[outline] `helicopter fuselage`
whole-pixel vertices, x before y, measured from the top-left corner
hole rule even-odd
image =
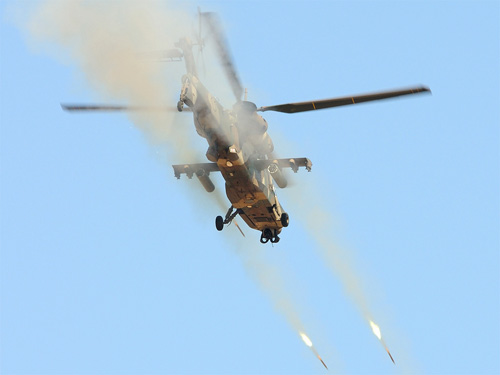
[[[232,110],[225,110],[215,97],[206,89],[196,76],[188,73],[183,78],[180,102],[191,108],[197,133],[208,141],[207,159],[216,163],[225,181],[226,194],[234,209],[251,228],[261,231],[270,230],[274,237],[279,234],[283,226],[288,225],[288,216],[284,212],[278,200],[273,182],[273,178],[266,163],[274,150],[273,143],[267,131],[267,123],[261,116],[256,113],[256,107],[253,103],[244,101],[237,103]],[[196,171],[197,175],[202,174],[207,177],[207,171]],[[179,103],[178,109],[182,109]]]

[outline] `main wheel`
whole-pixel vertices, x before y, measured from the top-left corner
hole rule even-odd
[[[217,216],[215,222],[216,228],[218,231],[222,231],[224,226],[224,218],[223,220],[222,216]]]
[[[282,213],[281,218],[281,222],[283,227],[288,227],[289,223],[289,215],[286,213]]]

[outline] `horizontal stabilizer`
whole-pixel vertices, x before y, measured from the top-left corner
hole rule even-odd
[[[176,179],[180,179],[181,174],[186,174],[188,178],[192,178],[194,174],[207,174],[207,175],[211,172],[221,172],[217,164],[218,163],[200,163],[196,164],[192,164],[172,165]]]
[[[310,172],[312,167],[312,162],[307,158],[292,158],[288,159],[275,159],[261,160],[257,160],[253,162],[255,166],[258,170],[262,170],[267,168],[273,164],[277,164],[280,169],[285,168],[291,168],[296,174],[300,166],[301,167],[305,167],[308,172]]]

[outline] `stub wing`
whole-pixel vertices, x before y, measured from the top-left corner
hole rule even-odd
[[[215,190],[215,186],[209,177],[210,172],[220,172],[219,166],[215,163],[199,163],[197,164],[191,164],[173,165],[174,173],[176,178],[180,179],[181,174],[186,174],[190,180],[195,174],[198,179],[207,192],[212,192]]]
[[[194,174],[201,175],[207,175],[211,172],[221,172],[217,164],[218,163],[199,163],[195,164],[190,164],[172,165],[176,179],[180,179],[181,174],[186,174],[188,178],[192,178]]]
[[[311,171],[312,163],[308,158],[289,158],[287,159],[278,159],[256,160],[252,162],[253,166],[258,170],[263,170],[273,165],[277,165],[279,169],[286,168],[291,168],[296,173],[300,167],[304,167],[307,171]],[[188,164],[172,165],[176,179],[179,179],[182,174],[186,174],[188,178],[192,178],[196,174],[208,174],[211,172],[220,172],[220,169],[216,163],[198,163],[194,164]]]
[[[258,170],[262,170],[269,167],[273,165],[278,165],[279,169],[286,168],[291,168],[296,174],[300,167],[304,167],[310,173],[312,166],[312,162],[307,158],[290,158],[288,159],[278,159],[258,160],[254,161],[254,165]],[[269,171],[272,172],[272,170]]]

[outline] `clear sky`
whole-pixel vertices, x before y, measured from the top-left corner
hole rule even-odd
[[[383,374],[412,372],[430,374],[500,374],[500,280],[499,276],[500,180],[500,7],[498,1],[206,1],[182,6],[195,19],[197,6],[220,14],[241,80],[258,106],[333,97],[424,84],[432,88],[432,94],[295,115],[264,113],[279,156],[311,158],[313,172],[299,171],[291,187],[277,192],[292,221],[275,246],[259,244],[259,234],[241,223],[246,239],[232,226],[217,233],[213,218],[225,212],[195,179],[175,179],[170,164],[186,162],[171,155],[166,162],[127,116],[120,114],[67,114],[60,109],[60,102],[94,103],[105,100],[62,45],[38,45],[22,26],[36,3],[5,1],[0,3],[0,161],[0,373],[5,374],[320,374],[327,372],[301,340],[297,331],[296,317],[333,373]],[[191,147],[203,156],[207,144],[197,138],[189,114],[181,114],[176,123],[194,135]],[[377,322],[396,362],[394,366],[365,320],[367,314]],[[217,96],[227,82],[204,77]],[[174,106],[180,87],[180,73],[167,65],[179,86],[171,87]],[[216,190],[225,191],[219,177]]]

